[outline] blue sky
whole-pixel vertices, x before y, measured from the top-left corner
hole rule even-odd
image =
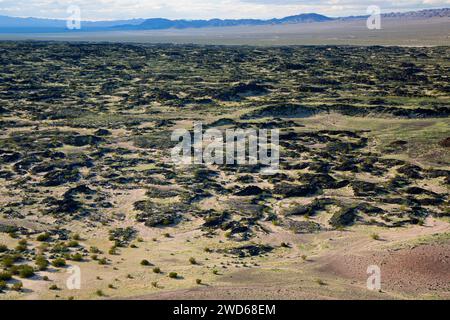
[[[65,18],[69,15],[65,12],[70,5],[78,5],[82,11],[82,20],[104,20],[160,17],[174,19],[178,18],[193,19],[222,18],[265,18],[282,17],[302,13],[314,12],[332,16],[341,16],[365,14],[368,5],[378,5],[383,12],[403,11],[429,8],[450,7],[450,0],[397,0],[393,1],[381,0],[320,0],[316,1],[308,0],[0,0],[0,15],[5,15],[23,17]]]

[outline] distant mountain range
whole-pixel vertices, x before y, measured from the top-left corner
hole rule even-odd
[[[260,20],[262,19],[236,19],[186,20],[172,20],[160,18],[105,21],[81,21],[81,30],[69,30],[66,26],[66,20],[33,18],[20,18],[5,16],[0,16],[0,33],[43,33],[66,32],[110,31],[143,30],[154,30],[175,29],[200,28],[270,25],[324,22],[335,20],[364,19],[368,16],[357,16],[337,18],[333,18],[314,13],[306,13],[278,19]],[[437,17],[450,17],[450,8],[443,9],[434,9],[417,11],[402,13],[395,13],[383,14],[384,17],[391,18],[418,18],[427,19]]]

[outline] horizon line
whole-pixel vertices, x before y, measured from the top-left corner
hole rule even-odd
[[[366,12],[362,14],[345,15],[339,16],[329,15],[317,12],[307,12],[303,13],[299,13],[290,15],[286,15],[278,18],[277,17],[267,18],[256,18],[252,17],[242,18],[208,18],[200,19],[178,18],[167,18],[159,16],[146,18],[142,17],[125,18],[121,18],[102,20],[80,20],[83,22],[107,22],[122,21],[139,20],[160,19],[164,19],[174,21],[195,21],[202,20],[206,21],[215,20],[257,20],[268,21],[274,19],[280,19],[292,16],[312,14],[316,14],[324,16],[330,18],[336,18],[363,17],[368,15]],[[431,8],[409,9],[402,9],[395,11],[382,12],[382,14],[403,13],[414,12],[418,12],[430,10],[450,9],[450,7],[429,7]],[[0,13],[0,17],[16,18],[21,19],[36,19],[49,20],[66,21],[68,18],[53,18],[33,16],[12,16],[1,14]]]

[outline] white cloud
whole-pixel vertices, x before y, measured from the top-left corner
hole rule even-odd
[[[300,13],[313,12],[334,16],[343,16],[357,14],[365,14],[367,6],[374,4],[380,6],[383,12],[400,11],[438,7],[450,7],[450,0],[319,0],[315,1],[309,0],[0,0],[0,15],[45,17],[50,18],[66,18],[66,8],[70,5],[79,5],[82,11],[82,18],[88,20],[102,20],[157,17],[194,19],[217,18],[264,18],[281,17]]]

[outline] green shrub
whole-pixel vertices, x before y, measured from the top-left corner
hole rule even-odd
[[[189,260],[190,264],[195,265],[197,264],[197,262],[195,258],[191,257]]]
[[[96,295],[100,297],[104,296],[104,294],[102,290],[97,290],[96,293]]]
[[[2,272],[0,272],[0,281],[7,281],[11,280],[12,276],[12,274],[10,272],[6,271]]]
[[[68,242],[67,245],[67,246],[72,248],[74,247],[78,247],[79,245],[78,241],[74,240],[72,240]]]
[[[79,253],[74,253],[76,254],[71,255],[70,259],[73,261],[81,261],[83,260],[83,256]]]
[[[40,242],[44,242],[49,240],[50,238],[50,234],[46,232],[46,233],[41,234],[37,236],[36,240]]]
[[[17,291],[21,291],[23,287],[23,283],[20,281],[15,283],[14,283],[12,287],[11,288],[12,290]]]
[[[21,252],[23,252],[27,250],[27,245],[20,244],[16,246],[15,250]]]
[[[58,286],[56,284],[52,284],[49,288],[49,290],[59,290]]]
[[[178,278],[178,273],[174,272],[170,272],[169,274],[169,278],[175,279]]]
[[[6,289],[7,289],[7,283],[5,281],[1,280],[0,281],[0,292],[1,292]]]
[[[380,240],[380,236],[378,234],[374,233],[375,234],[371,234],[371,238],[374,240]]]
[[[37,256],[35,260],[35,263],[38,269],[38,270],[42,271],[46,270],[49,265],[49,263],[47,259],[43,256]]]
[[[316,281],[316,283],[322,286],[326,285],[326,284],[323,280],[319,279],[314,280]]]
[[[8,247],[6,245],[0,244],[0,252],[4,252],[8,251]]]
[[[143,260],[139,263],[143,266],[149,266],[150,264],[151,263],[147,260],[145,259]]]
[[[89,250],[91,252],[89,253],[98,254],[102,252],[97,248],[98,247],[93,246],[91,246]]]
[[[101,265],[106,265],[107,263],[107,259],[106,258],[102,258],[98,260],[98,264]]]
[[[29,278],[35,275],[34,270],[34,268],[28,265],[22,265],[20,266],[19,267],[19,274],[18,272],[19,277],[24,278]]]
[[[76,233],[77,234],[74,234],[72,235],[72,239],[77,241],[81,240],[80,235]]]
[[[8,268],[12,267],[15,262],[17,261],[16,256],[10,255],[4,255],[2,259],[2,264],[4,268]]]
[[[66,266],[66,262],[65,259],[61,258],[56,258],[58,259],[54,259],[51,264],[55,267],[58,268],[64,267]]]
[[[161,273],[161,269],[159,267],[155,267],[154,269],[153,267],[153,272],[157,274]]]

